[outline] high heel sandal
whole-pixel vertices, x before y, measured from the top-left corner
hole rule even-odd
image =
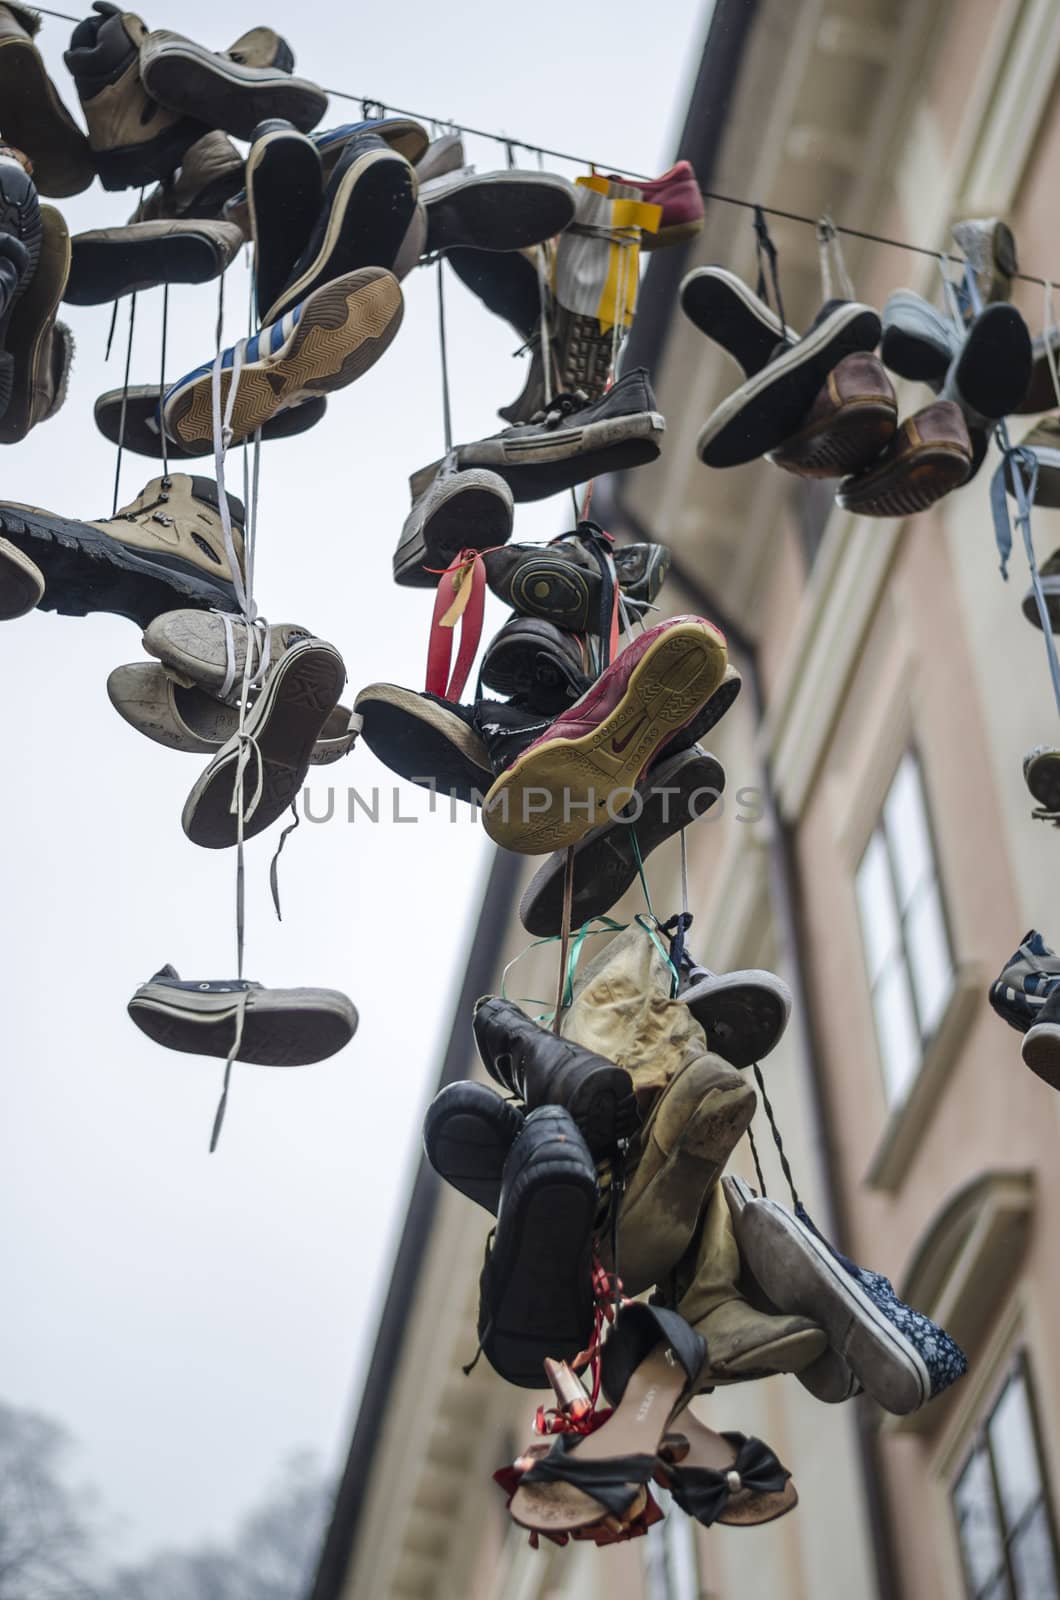
[[[734,1526],[752,1526],[772,1521],[795,1508],[799,1497],[787,1469],[761,1440],[735,1432],[715,1433],[687,1411],[681,1419],[679,1432],[669,1433],[660,1444],[660,1475],[681,1510],[708,1528],[716,1522]]]

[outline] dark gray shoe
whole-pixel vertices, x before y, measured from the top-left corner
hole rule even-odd
[[[335,1054],[353,1038],[359,1019],[353,1003],[341,992],[312,988],[274,989],[247,980],[183,981],[170,964],[137,989],[128,1006],[129,1016],[147,1036],[167,1049],[227,1059],[241,1020],[242,1032],[235,1060],[269,1066],[311,1065]]]

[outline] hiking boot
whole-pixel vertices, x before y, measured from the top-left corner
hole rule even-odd
[[[1060,1089],[1060,994],[1055,988],[1041,1007],[1036,1020],[1024,1035],[1021,1051],[1023,1061],[1033,1072],[1055,1089]]]
[[[98,397],[94,407],[95,422],[103,436],[116,445],[150,458],[163,459],[163,441],[158,419],[163,392],[158,383],[111,390]],[[326,413],[327,401],[323,396],[306,400],[280,411],[262,426],[262,441],[295,437],[317,424]],[[175,440],[167,440],[165,454],[169,460],[192,460],[213,453],[213,440],[198,439],[187,446]]]
[[[9,402],[15,375],[13,357],[5,348],[7,335],[17,302],[30,285],[36,272],[41,251],[43,230],[37,191],[20,152],[0,143],[0,417],[4,412]],[[0,6],[0,65],[3,59],[2,44],[3,6]]]
[[[633,787],[667,739],[689,723],[720,685],[727,661],[722,633],[702,619],[687,616],[670,619],[643,633],[627,646],[579,701],[565,712],[497,779],[483,805],[483,822],[491,839],[520,853],[543,853],[573,845],[606,815],[613,816],[632,798]]]
[[[157,220],[89,231],[73,237],[70,272],[63,299],[74,305],[98,305],[166,283],[203,283],[220,277],[240,252],[244,242],[240,230],[227,222],[203,220]]]
[[[847,354],[872,352],[880,337],[880,318],[872,308],[855,302],[831,301],[824,306],[807,334],[793,345],[782,345],[764,366],[717,407],[700,431],[697,443],[699,458],[710,467],[721,468],[744,464],[776,450],[804,424],[827,377]]]
[[[450,702],[427,692],[419,692],[388,684],[373,684],[358,692],[353,709],[362,719],[361,738],[378,760],[401,777],[443,795],[479,805],[494,779],[487,749],[473,723],[473,709]]]
[[[1050,818],[1056,817],[1060,821],[1060,749],[1049,745],[1042,745],[1034,748],[1025,757],[1023,763],[1023,774],[1028,789],[1037,803],[1041,813]]]
[[[447,262],[461,280],[492,313],[508,323],[526,344],[535,343],[542,307],[542,290],[538,266],[533,258],[538,252],[494,252],[453,247],[447,254]]]
[[[129,222],[197,219],[222,220],[227,201],[244,186],[244,159],[225,133],[214,129],[202,135],[184,153],[179,170],[165,179],[145,196],[129,218]]]
[[[768,460],[790,472],[807,478],[832,478],[858,472],[874,463],[892,440],[897,423],[897,403],[894,390],[881,362],[872,354],[854,353],[841,360],[828,376],[801,427],[778,448],[769,453]]]
[[[299,1066],[323,1061],[341,1050],[355,1034],[359,1017],[351,1001],[338,991],[314,988],[277,989],[246,980],[182,981],[173,966],[167,964],[149,981],[138,988],[127,1006],[131,1019],[153,1041],[171,1050],[227,1059],[238,1033],[240,1043],[233,1060],[268,1066]]]
[[[393,560],[394,581],[403,586],[437,588],[440,574],[466,549],[489,550],[509,539],[513,524],[513,496],[505,480],[493,471],[477,469],[458,470],[450,457],[436,467],[428,468],[409,479],[414,501],[402,529]]]
[[[1060,548],[1051,554],[1039,569],[1039,580],[1045,602],[1051,630],[1060,633]],[[1040,629],[1042,625],[1033,586],[1030,586],[1024,596],[1021,605],[1023,614],[1029,622]]]
[[[641,230],[640,247],[644,252],[681,243],[699,234],[704,227],[704,210],[703,199],[693,167],[687,160],[680,160],[656,180],[636,180],[609,174],[607,180],[637,191],[643,203],[661,206],[662,214],[656,231]]]
[[[417,175],[420,186],[449,173],[463,169],[466,165],[463,141],[460,133],[453,133],[434,138],[420,156],[414,159]]]
[[[706,1034],[709,1047],[735,1068],[742,1069],[762,1060],[777,1046],[787,1026],[792,1000],[790,989],[780,978],[766,971],[754,969],[715,974],[686,957],[682,967],[678,997],[689,1009]]]
[[[41,232],[37,267],[31,278],[21,281],[3,336],[4,353],[3,378],[8,400],[0,416],[0,443],[12,444],[24,439],[33,426],[54,416],[65,401],[67,382],[73,354],[73,338],[67,326],[55,319],[64,291],[70,265],[70,241],[64,220],[56,209],[46,205],[39,210]]]
[[[9,621],[26,614],[38,606],[43,597],[45,588],[43,576],[36,564],[6,539],[0,537],[0,621]]]
[[[241,696],[249,631],[252,675],[258,678],[293,645],[312,637],[309,631],[293,623],[249,628],[244,620],[228,621],[216,613],[185,609],[167,612],[155,618],[144,631],[143,645],[179,683],[200,688],[222,700],[238,705]]]
[[[388,347],[401,324],[404,306],[400,287],[390,272],[370,267],[325,284],[276,322],[268,325],[239,347],[243,356],[231,422],[231,441],[240,442],[268,423],[279,412],[315,396],[345,387],[371,368]],[[162,403],[162,419],[168,435],[189,449],[213,450],[212,361],[202,365],[168,389]],[[220,411],[224,417],[235,358],[235,346],[222,355]]]
[[[973,445],[960,408],[951,401],[941,400],[930,404],[903,423],[879,459],[857,475],[843,479],[837,492],[837,501],[844,509],[866,516],[897,517],[920,513],[968,480],[973,462]]]
[[[692,748],[657,760],[636,788],[627,808],[592,829],[575,846],[571,926],[578,929],[594,918],[606,915],[636,882],[642,864],[657,847],[705,814],[725,789],[725,774],[720,764],[711,754]],[[521,924],[536,937],[557,936],[561,933],[566,852],[556,852],[539,868],[523,895],[519,909]],[[712,1042],[710,1046],[724,1056],[726,1051]]]
[[[485,439],[456,447],[458,467],[487,467],[499,473],[509,485],[517,502],[542,499],[609,472],[622,471],[658,458],[665,421],[657,411],[646,369],[638,368],[624,374],[602,398],[585,406],[572,396],[559,396],[541,419],[526,426],[512,427]]]
[[[217,486],[211,479],[173,473],[169,479],[153,478],[135,499],[113,516],[82,522],[24,505],[0,503],[0,531],[43,570],[46,589],[41,608],[78,617],[103,610],[127,617],[143,628],[161,613],[192,605],[232,612],[239,609],[223,535]],[[242,561],[243,505],[236,497],[228,495],[237,560]]]
[[[783,326],[778,316],[733,273],[719,266],[708,266],[689,272],[680,285],[680,303],[685,314],[701,332],[722,348],[741,368],[746,378],[751,378],[763,370],[775,355],[779,346],[797,344],[798,336],[794,330]]]
[[[428,222],[427,250],[432,254],[459,247],[501,252],[523,249],[547,241],[565,229],[575,216],[575,188],[565,179],[552,174],[515,169],[479,174],[467,168],[421,181],[420,197],[426,207]]]
[[[581,403],[597,400],[606,393],[615,358],[615,337],[612,329],[603,330],[595,316],[568,311],[553,300],[546,314],[549,320],[548,357],[552,375],[550,395],[545,394],[545,346],[539,318],[530,342],[531,361],[523,389],[514,402],[498,409],[498,414],[512,424],[530,422],[540,413],[547,413],[553,404],[552,396],[576,396]]]
[[[481,1060],[490,1076],[522,1102],[528,1112],[543,1106],[562,1106],[570,1113],[594,1155],[611,1150],[618,1140],[633,1136],[640,1122],[630,1074],[610,1061],[532,1022],[513,1002],[496,997],[486,997],[476,1002],[473,1018],[473,1032]]]
[[[518,544],[487,551],[485,558],[487,581],[495,594],[522,615],[539,618],[571,632],[605,634],[610,622],[612,595],[608,593],[600,563],[591,552],[591,534],[601,534],[596,525],[587,522],[545,545]],[[666,546],[645,543],[614,548],[612,554],[620,587],[627,598],[648,604],[655,598],[670,566],[670,554]]]
[[[87,189],[96,172],[87,138],[63,104],[34,41],[42,20],[39,13],[12,0],[0,5],[0,104],[3,108],[3,131],[5,140],[27,153],[38,192],[53,198],[66,198]]]
[[[1023,1033],[1036,1021],[1045,1001],[1060,983],[1060,957],[1050,950],[1037,930],[1030,930],[989,989],[989,1001],[996,1013],[1012,1027]]]
[[[346,273],[365,268],[392,268],[415,212],[417,185],[413,167],[378,135],[368,132],[350,138],[328,181],[314,227],[265,320],[272,321],[284,314],[312,291]]]
[[[952,230],[953,239],[962,253],[976,281],[980,301],[984,306],[992,302],[1007,301],[1011,298],[1013,276],[1019,271],[1015,239],[1009,226],[1000,218],[970,220],[955,224]]]
[[[1033,451],[1037,464],[1037,475],[1033,493],[1033,504],[1052,509],[1060,509],[1060,416],[1043,418],[1019,443],[1019,448]],[[1011,463],[1007,459],[1004,464],[1005,483],[1008,494],[1014,497],[1016,492]],[[1031,620],[1037,622],[1037,610],[1032,597]]]
[[[444,1181],[496,1216],[499,1207],[504,1164],[514,1142],[525,1125],[524,1113],[514,1104],[483,1083],[453,1082],[442,1088],[429,1105],[423,1124],[423,1145],[428,1162]]]
[[[883,310],[880,355],[887,368],[904,378],[925,383],[937,393],[943,387],[950,364],[960,347],[961,337],[950,318],[913,291],[899,289],[890,296]]]
[[[513,616],[494,637],[483,654],[479,678],[485,687],[504,697],[519,696],[532,709],[552,718],[580,697],[592,682],[586,648],[583,639],[539,619]]]
[[[255,127],[267,118],[283,118],[305,133],[316,125],[327,109],[327,96],[316,85],[292,75],[294,57],[285,41],[268,29],[258,29],[243,37],[227,52],[213,52],[175,32],[155,29],[143,38],[140,53],[140,70],[144,91],[160,104],[210,129],[220,129],[237,138],[251,140]],[[255,64],[263,54],[274,58],[267,64]]]
[[[591,1340],[595,1309],[592,1267],[593,1230],[598,1201],[594,1160],[568,1112],[550,1104],[528,1114],[504,1164],[497,1223],[480,1277],[479,1345],[493,1369],[510,1383],[535,1390],[546,1386],[544,1359],[572,1360]]]
[[[63,60],[74,78],[88,128],[90,150],[103,187],[111,191],[140,186],[168,176],[177,168],[189,147],[209,130],[202,123],[158,103],[141,80],[141,47],[148,33],[142,19],[105,0],[93,0],[96,14],[76,25]]]
[[[1032,358],[1029,331],[1020,313],[1009,304],[987,305],[975,319],[947,374],[940,396],[959,405],[970,430],[990,430],[996,422],[1013,411],[1024,395],[1030,382]]]
[[[320,158],[312,141],[289,123],[275,119],[257,126],[246,163],[245,177],[250,233],[254,246],[255,292],[258,315],[264,321],[270,320],[267,313],[285,288],[317,222],[325,196]]]

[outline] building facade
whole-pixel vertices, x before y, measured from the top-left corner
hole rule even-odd
[[[797,999],[791,1028],[763,1071],[800,1192],[822,1229],[952,1332],[969,1354],[969,1376],[913,1418],[887,1418],[866,1399],[825,1408],[788,1378],[726,1388],[695,1403],[705,1421],[764,1437],[795,1473],[798,1511],[765,1528],[701,1530],[676,1513],[644,1540],[610,1550],[529,1548],[489,1476],[526,1442],[534,1404],[479,1364],[469,1378],[485,1232],[482,1214],[423,1170],[417,1180],[342,1485],[311,1600],[785,1600],[1051,1600],[1060,1593],[1057,1523],[1060,1458],[1060,1098],[1022,1066],[1017,1038],[988,1008],[987,985],[1030,926],[1059,939],[1060,855],[1052,829],[1033,821],[1020,767],[1026,749],[1055,737],[1056,719],[1041,636],[1020,614],[1026,569],[1017,548],[1008,584],[999,577],[988,491],[996,453],[973,482],[927,514],[903,521],[862,520],[837,508],[832,497],[766,464],[713,473],[696,459],[696,432],[740,375],[679,313],[676,287],[689,267],[717,261],[755,283],[753,212],[714,200],[692,248],[658,253],[647,272],[624,364],[650,367],[668,435],[660,463],[597,488],[599,513],[617,536],[662,539],[674,553],[667,608],[703,612],[725,628],[745,689],[712,743],[729,776],[725,804],[687,832],[692,951],[715,970],[764,965],[785,975]],[[869,241],[843,240],[857,298],[878,306],[903,285],[936,300],[952,222],[968,216],[1006,216],[1027,272],[1047,277],[1060,252],[1054,197],[1060,184],[1060,8],[1051,0],[717,0],[682,142],[706,189],[923,246],[923,255]],[[441,1076],[475,1075],[469,1008],[527,943],[514,909],[534,862],[497,856]],[[824,298],[814,228],[770,218],[787,321],[804,329]],[[652,905],[662,919],[681,907],[676,846],[647,863]],[[555,953],[528,954],[509,993],[547,998],[555,991]],[[770,1193],[788,1199],[762,1113],[754,1122]],[[1021,283],[1014,297],[1036,333],[1047,313],[1041,289]],[[1060,517],[1035,512],[1039,561],[1060,541]],[[931,397],[909,383],[898,387],[903,417]],[[733,1168],[754,1178],[743,1148]],[[643,908],[633,892],[616,916]]]

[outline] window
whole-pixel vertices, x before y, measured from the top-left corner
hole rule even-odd
[[[969,1600],[1060,1600],[1060,1581],[1055,1533],[1044,1477],[1026,1362],[1021,1357],[977,1436],[973,1448],[956,1481],[952,1496]]]
[[[881,816],[857,870],[856,890],[887,1096],[891,1105],[902,1103],[919,1069],[925,1051],[945,1011],[954,986],[953,963],[919,765],[911,751],[902,759],[885,801]]]
[[[665,1514],[665,1520],[650,1529],[646,1538],[643,1558],[646,1600],[699,1600],[700,1592],[694,1521],[678,1511],[665,1490],[652,1485],[652,1492]]]

